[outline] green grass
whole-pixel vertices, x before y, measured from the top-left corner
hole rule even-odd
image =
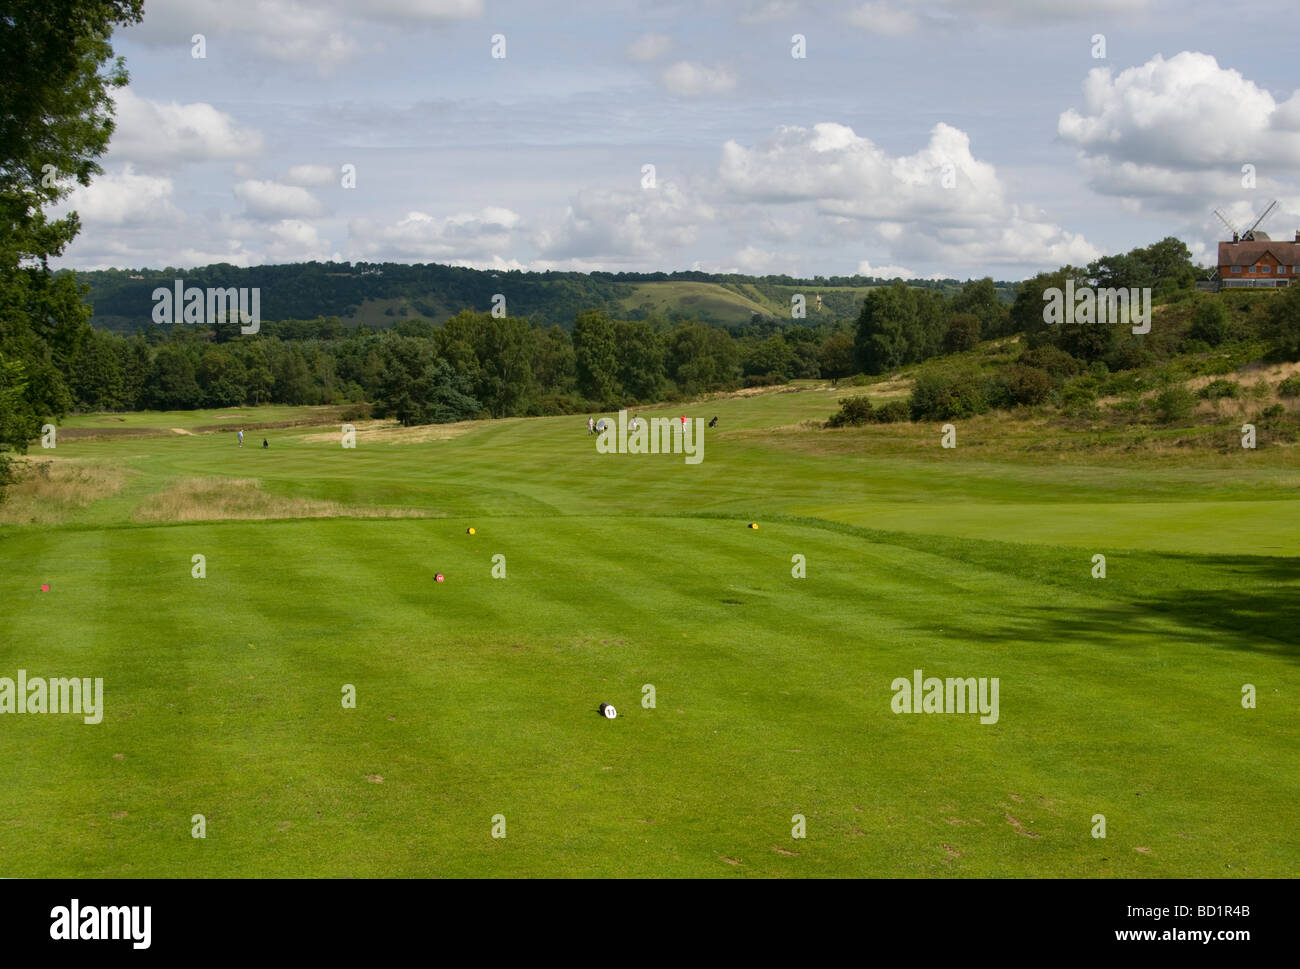
[[[271,449],[235,448],[230,433],[61,439],[57,457],[129,467],[122,489],[43,527],[0,526],[0,674],[103,676],[107,711],[99,726],[62,716],[0,716],[2,876],[436,875],[1293,877],[1300,869],[1295,751],[1300,741],[1295,448],[1243,452],[1090,449],[1046,424],[989,417],[959,424],[959,448],[941,450],[937,425],[892,425],[833,432],[809,430],[851,392],[803,387],[658,411],[721,418],[697,467],[676,456],[598,455],[580,417],[480,422],[448,440],[392,444],[360,432],[356,450],[307,438],[329,427],[274,429]],[[255,478],[273,496],[428,511],[430,519],[353,518],[140,524],[134,510],[172,481],[195,477]],[[890,683],[919,667],[928,675],[1000,678],[1000,717],[892,714]],[[310,417],[310,411],[261,408],[208,413],[128,415],[124,426],[162,430],[214,426],[223,412],[266,424]],[[191,838],[191,815],[206,815],[207,839]],[[1090,578],[1094,553],[1107,555],[1107,578]],[[793,814],[807,817],[807,839],[791,839]],[[1241,708],[1245,683],[1257,687],[1258,709]],[[1106,815],[1107,839],[1090,837],[1094,814]],[[357,687],[357,709],[341,707],[343,684]],[[206,556],[207,578],[191,578],[193,555]],[[507,838],[491,838],[493,815],[506,816]],[[792,578],[792,555],[806,556],[807,578]],[[595,713],[602,700],[620,708],[612,723]],[[495,554],[505,555],[507,578],[490,575]],[[640,705],[646,683],[657,691],[654,710]]]

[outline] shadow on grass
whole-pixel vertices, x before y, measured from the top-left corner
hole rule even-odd
[[[1108,579],[1092,580],[1088,553],[1072,547],[1033,545],[876,530],[818,519],[789,516],[765,516],[767,521],[780,520],[940,556],[973,568],[1065,589],[1096,601],[1096,608],[1031,606],[1007,617],[997,631],[956,628],[952,614],[934,618],[934,631],[974,641],[1002,642],[1013,639],[1035,642],[1083,641],[1105,646],[1131,646],[1136,635],[1156,641],[1199,635],[1209,645],[1300,661],[1300,560],[1294,557],[1172,554],[1140,551],[1113,554]],[[744,515],[704,514],[697,517],[741,519]]]

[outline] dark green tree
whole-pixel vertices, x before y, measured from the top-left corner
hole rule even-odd
[[[615,326],[607,314],[597,310],[586,310],[577,314],[573,336],[578,390],[586,398],[601,404],[612,404],[619,398],[617,339]]]
[[[6,419],[0,450],[26,451],[26,439],[16,439],[35,421],[60,417],[74,402],[67,378],[89,332],[89,312],[73,274],[51,274],[48,259],[61,255],[80,227],[76,212],[51,220],[45,210],[70,192],[74,184],[87,185],[102,170],[97,161],[107,147],[113,130],[111,89],[126,84],[127,76],[122,60],[114,57],[110,41],[113,27],[138,22],[142,16],[142,0],[8,0],[0,17],[0,212],[0,355],[19,367],[7,369],[6,392],[12,419]]]

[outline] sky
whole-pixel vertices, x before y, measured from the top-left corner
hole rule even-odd
[[[60,208],[80,213],[82,233],[54,265],[78,268],[186,268],[220,262],[243,266],[316,260],[427,263],[533,270],[679,271],[1015,279],[1177,236],[1207,265],[1226,232],[1213,209],[1243,229],[1275,198],[1280,202],[1261,229],[1288,240],[1300,226],[1300,90],[1293,59],[1298,33],[1291,4],[1231,6],[1199,0],[751,0],[507,2],[496,0],[145,0],[145,19],[113,37],[132,80],[115,94],[117,127],[94,184],[75,188]]]

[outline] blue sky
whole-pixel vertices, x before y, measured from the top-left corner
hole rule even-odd
[[[421,262],[535,269],[679,270],[1016,278],[1177,234],[1207,261],[1223,229],[1210,211],[1217,206],[1238,222],[1280,199],[1264,228],[1288,240],[1300,225],[1300,97],[1293,63],[1296,29],[1282,8],[1236,6],[1226,29],[1223,4],[1156,0],[936,0],[836,3],[801,0],[525,3],[490,0],[376,0],[360,4],[279,0],[146,0],[145,21],[115,38],[133,79],[118,99],[119,124],[99,181],[66,200],[83,219],[83,232],[59,264],[82,268],[187,267],[225,260],[240,265],[320,259]],[[341,185],[343,165],[355,165],[355,188]],[[193,57],[192,35],[203,34],[206,57]],[[493,35],[505,36],[505,57],[492,57]],[[806,57],[791,57],[796,33],[804,38]]]

